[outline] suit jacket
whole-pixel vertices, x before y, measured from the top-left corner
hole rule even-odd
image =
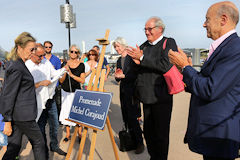
[[[15,61],[10,61],[5,73],[3,88],[1,95],[0,107],[0,111],[4,118],[4,121],[28,121],[35,120],[37,115],[37,106],[35,90],[34,81],[32,76],[22,60],[23,59],[18,59]]]
[[[211,56],[208,61],[206,61],[202,67],[200,72],[198,72],[189,66],[185,67],[183,74],[183,80],[187,86],[187,90],[192,93],[190,105],[188,124],[185,140],[189,145],[190,149],[195,152],[207,155],[211,154],[211,156],[222,156],[228,158],[233,158],[237,155],[227,155],[220,151],[214,151],[214,147],[220,146],[217,141],[224,140],[222,145],[231,143],[237,145],[240,141],[240,118],[239,114],[240,92],[240,39],[236,33],[234,33],[222,42],[216,49]]]
[[[140,46],[140,49],[143,50],[144,57],[140,64],[140,67],[136,83],[136,95],[139,99],[139,100],[145,104],[153,104],[159,102],[167,102],[172,101],[172,95],[168,94],[168,90],[166,82],[163,76],[163,74],[167,72],[172,66],[173,65],[169,62],[168,55],[168,50],[171,49],[175,51],[177,51],[177,46],[175,40],[171,38],[168,38],[165,50],[163,50],[163,44],[166,37],[163,37],[163,39],[159,41],[156,45],[152,45],[147,41]]]

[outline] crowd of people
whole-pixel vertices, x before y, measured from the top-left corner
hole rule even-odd
[[[238,67],[240,63],[240,40],[235,29],[239,19],[239,12],[234,3],[227,1],[216,3],[209,7],[203,27],[207,29],[207,37],[215,41],[210,46],[208,58],[199,72],[193,68],[191,60],[177,45],[176,41],[172,38],[164,36],[165,25],[160,17],[151,17],[146,21],[144,30],[147,40],[140,46],[133,47],[129,46],[124,38],[118,37],[114,40],[113,45],[117,53],[121,55],[117,61],[116,66],[115,79],[119,82],[121,111],[125,128],[129,130],[136,154],[141,154],[145,148],[143,141],[145,139],[148,152],[151,160],[168,160],[170,123],[173,101],[173,95],[169,93],[169,87],[163,75],[176,65],[182,74],[185,85],[185,91],[192,93],[189,112],[188,124],[184,142],[188,144],[190,150],[202,155],[204,160],[233,160],[239,156],[240,136],[239,122],[240,118],[240,71]],[[76,45],[72,45],[69,49],[69,60],[63,63],[56,56],[51,53],[53,45],[51,41],[46,41],[42,44],[36,42],[35,38],[29,32],[23,32],[15,39],[15,45],[7,57],[8,61],[6,69],[3,87],[0,98],[1,128],[2,132],[0,135],[4,141],[0,142],[6,151],[2,160],[13,160],[19,156],[23,133],[27,136],[32,146],[35,160],[49,159],[49,150],[47,144],[45,126],[49,123],[50,151],[66,156],[66,152],[60,148],[57,135],[60,121],[66,128],[66,136],[63,141],[67,142],[71,139],[70,127],[76,124],[66,120],[69,114],[74,95],[75,89],[85,89],[89,84],[89,80],[93,70],[98,66],[100,47],[95,45],[88,53],[80,55],[80,48]],[[142,130],[138,120],[141,115],[140,103],[142,103],[143,109],[144,125]],[[110,70],[107,60],[104,58],[102,69],[106,69],[106,81]],[[82,126],[78,130],[79,141],[81,141]]]
[[[51,41],[46,41],[42,44],[36,42],[35,38],[28,32],[23,32],[15,39],[15,46],[8,55],[7,60],[7,68],[5,74],[3,86],[1,93],[1,112],[2,116],[1,121],[1,126],[2,132],[1,136],[5,136],[5,143],[0,143],[6,151],[3,157],[5,160],[16,159],[19,155],[22,142],[22,135],[25,134],[28,138],[33,147],[34,158],[40,160],[49,159],[49,149],[47,144],[46,131],[45,129],[48,122],[49,127],[50,147],[50,151],[58,153],[60,155],[66,156],[67,153],[59,147],[58,132],[59,124],[65,125],[66,131],[66,136],[62,141],[67,142],[70,138],[70,126],[73,126],[77,124],[65,120],[68,117],[73,99],[74,93],[76,89],[83,89],[85,78],[85,72],[88,72],[87,77],[91,74],[91,70],[97,66],[98,56],[95,45],[87,54],[88,61],[84,64],[80,59],[80,50],[76,45],[72,45],[69,50],[69,60],[65,63],[61,63],[60,59],[52,53],[53,45]],[[61,101],[59,110],[57,102],[59,94],[59,85],[60,87],[60,97]],[[79,126],[79,142],[81,139],[81,134],[82,128]],[[87,71],[84,69],[87,64],[91,66]],[[108,66],[107,60],[104,65]],[[95,58],[90,58],[95,56]]]

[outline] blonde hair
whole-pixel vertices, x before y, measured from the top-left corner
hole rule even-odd
[[[15,45],[12,49],[10,53],[8,54],[6,58],[8,59],[6,60],[14,60],[14,61],[19,58],[18,51],[18,46],[22,47],[20,48],[25,48],[28,42],[36,42],[36,39],[34,37],[33,38],[31,34],[27,32],[24,32],[20,34],[15,40]]]

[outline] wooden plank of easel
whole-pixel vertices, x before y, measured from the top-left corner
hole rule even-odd
[[[89,156],[89,160],[93,160],[94,151],[96,142],[97,130],[93,130],[91,142],[91,146]],[[105,78],[105,73],[106,69],[103,69],[101,73],[101,76],[99,86],[99,91],[103,91],[104,82]]]
[[[75,128],[73,136],[71,139],[70,146],[69,146],[65,160],[69,160],[71,155],[72,150],[76,139],[77,134],[79,127],[80,126],[75,126]]]
[[[93,158],[95,147],[97,134],[97,130],[93,130],[91,142],[91,146],[89,156],[89,160],[93,160]]]
[[[93,69],[91,75],[90,79],[88,83],[87,90],[92,90],[92,85],[94,77],[96,73],[96,69]]]
[[[108,131],[110,136],[110,140],[111,140],[114,152],[115,158],[117,160],[119,160],[118,150],[116,145],[112,131],[112,129],[109,118],[107,115],[106,124],[107,122]]]
[[[82,134],[82,138],[79,146],[79,150],[78,153],[79,151],[78,160],[81,160],[84,147],[87,134],[88,130],[87,126],[86,128],[85,126]]]
[[[106,69],[103,69],[101,72],[101,77],[99,87],[99,91],[102,92],[103,92],[104,88],[104,84],[105,78]]]
[[[101,71],[104,58],[105,51],[106,49],[106,45],[103,45],[100,56],[97,68],[95,80],[93,88],[93,91],[97,91],[98,83],[100,75],[100,71]],[[107,41],[108,39],[108,38],[110,31],[111,30],[107,29],[105,35],[104,39],[105,38]]]

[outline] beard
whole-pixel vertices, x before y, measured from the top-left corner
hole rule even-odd
[[[51,51],[45,51],[46,54],[51,54]]]

